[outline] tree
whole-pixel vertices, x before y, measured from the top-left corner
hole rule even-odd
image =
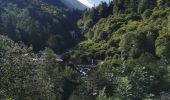
[[[0,38],[1,47],[0,45],[2,55],[0,59],[1,65],[0,63],[1,73],[0,83],[1,81],[0,88],[1,86],[0,91],[4,92],[3,93],[1,97],[1,99],[5,99],[9,98],[21,100],[26,99],[30,99],[35,100],[39,99],[46,100],[54,100],[55,96],[52,89],[53,85],[49,80],[49,76],[46,72],[41,65],[43,64],[41,61],[35,62],[33,57],[35,57],[35,55],[31,53],[30,52],[31,49],[27,48],[23,45],[19,45],[14,43],[14,42],[9,39],[5,37],[1,36]]]
[[[100,91],[98,96],[96,100],[112,100],[106,96],[105,92],[105,88],[101,91]]]
[[[170,36],[168,35],[163,35],[165,36],[161,36],[157,38],[155,46],[156,46],[156,53],[159,57],[164,58],[169,58],[170,56],[169,50],[170,48],[170,43],[169,39],[170,41]]]

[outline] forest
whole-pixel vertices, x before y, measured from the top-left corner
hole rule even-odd
[[[59,0],[33,0],[0,0],[0,100],[169,100],[170,96],[170,0],[113,0],[108,4],[104,2],[95,7],[84,9],[86,10],[71,9],[66,6]]]

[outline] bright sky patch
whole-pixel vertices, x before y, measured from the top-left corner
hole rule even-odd
[[[104,1],[108,3],[112,0],[77,0],[79,1],[85,5],[91,8],[91,7],[99,5],[102,1]]]

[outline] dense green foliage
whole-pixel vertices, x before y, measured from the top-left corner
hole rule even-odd
[[[75,64],[88,64],[91,62],[92,58],[97,66],[96,70],[92,71],[90,75],[86,77],[85,82],[82,86],[92,83],[90,87],[86,87],[83,92],[86,93],[98,93],[97,100],[134,100],[155,99],[159,99],[163,93],[170,92],[170,71],[169,67],[170,63],[170,36],[169,32],[170,14],[170,4],[169,0],[114,0],[113,5],[106,5],[106,7],[104,2],[99,7],[90,9],[85,12],[83,17],[78,23],[80,28],[87,39],[74,48],[74,49],[67,53],[69,59]],[[96,97],[96,95],[89,94],[89,96],[84,96],[84,99],[92,100],[94,99],[90,97]],[[101,13],[106,13],[106,16],[101,16]],[[112,8],[112,10],[108,10],[108,8]],[[102,11],[99,9],[103,9]]]
[[[169,96],[170,88],[170,0],[115,0],[109,4],[103,2],[97,7],[85,10],[82,17],[80,11],[67,9],[61,2],[55,2],[52,0],[0,0],[0,27],[0,49],[0,99],[6,100],[154,100],[161,99],[166,96]],[[63,62],[57,62],[57,58],[55,53],[60,53],[74,45],[77,41],[72,36],[74,32],[73,29],[76,32],[80,31],[86,39],[67,52],[63,54]],[[82,75],[85,73],[78,69],[78,65],[91,65],[93,66],[87,74],[88,75]],[[43,50],[41,56],[33,51]],[[78,22],[77,20],[80,16],[81,18]],[[24,44],[20,43],[21,40]],[[44,47],[46,47],[52,48],[50,49]],[[7,35],[7,37],[2,35]]]
[[[75,72],[71,69],[69,67],[65,68],[58,63],[56,61],[55,55],[53,51],[49,49],[44,50],[42,58],[37,58],[38,55],[34,54],[32,49],[27,47],[22,44],[16,44],[11,40],[6,37],[2,36],[0,36],[0,52],[1,50],[0,57],[0,70],[1,68],[0,75],[0,99],[3,100],[9,99],[12,100],[67,100],[69,95],[70,95],[73,90],[72,90],[79,82],[77,81],[78,77]]]
[[[0,33],[3,33],[7,35],[15,41],[18,42],[22,41],[23,42],[28,45],[32,45],[34,50],[37,51],[44,49],[47,46],[53,49],[55,52],[60,53],[73,46],[76,44],[76,40],[70,35],[70,32],[74,30],[77,32],[77,28],[76,23],[77,20],[80,16],[81,12],[77,10],[70,10],[65,7],[60,1],[48,0],[49,1],[43,0],[1,0],[0,3],[1,10],[0,17]],[[64,41],[67,40],[67,42]]]

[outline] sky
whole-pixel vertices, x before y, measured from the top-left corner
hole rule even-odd
[[[100,2],[104,1],[110,3],[108,2],[112,0],[77,0],[79,1],[85,5],[91,8],[91,7],[96,6],[100,4]]]

